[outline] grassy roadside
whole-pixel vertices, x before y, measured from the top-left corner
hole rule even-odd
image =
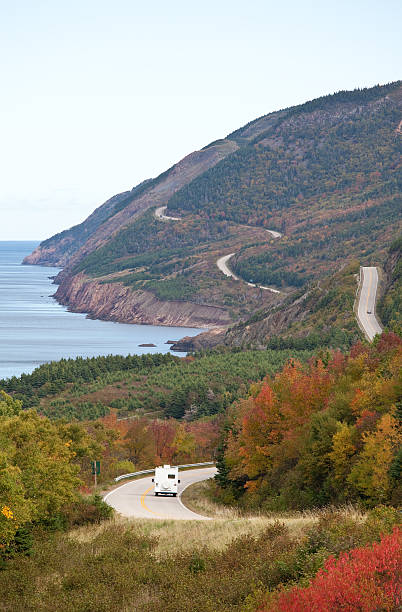
[[[222,551],[235,540],[242,537],[258,537],[269,527],[279,523],[285,524],[294,539],[300,537],[304,531],[318,521],[319,513],[311,512],[287,514],[274,514],[270,515],[256,514],[245,514],[233,508],[214,503],[209,494],[211,483],[207,481],[201,481],[186,488],[181,497],[183,504],[190,509],[213,520],[196,521],[161,519],[131,519],[122,517],[116,514],[113,518],[98,525],[85,526],[74,529],[69,534],[69,538],[80,543],[89,543],[114,527],[133,529],[139,536],[148,537],[156,541],[152,554],[157,558],[163,558],[175,551],[186,552],[198,549],[201,542],[203,548],[213,551]]]
[[[258,537],[269,527],[279,522],[273,518],[255,516],[230,519],[216,519],[208,521],[200,521],[140,519],[128,519],[117,517],[100,525],[80,527],[70,532],[69,539],[82,544],[88,544],[109,531],[115,526],[128,529],[133,529],[138,536],[150,538],[156,542],[152,552],[153,556],[160,559],[177,552],[185,553],[203,548],[212,551],[223,551],[235,540],[242,537]],[[312,517],[301,519],[280,519],[279,521],[293,527],[292,531],[294,537],[300,535],[303,529],[313,525],[316,519]]]
[[[114,518],[99,525],[81,527],[70,532],[70,537],[80,542],[89,542],[114,525],[134,529],[139,535],[156,538],[157,542],[153,552],[158,557],[171,553],[173,549],[183,551],[189,551],[197,548],[201,541],[203,546],[211,550],[223,550],[236,538],[249,536],[257,537],[269,527],[280,522],[286,527],[293,538],[298,539],[305,530],[317,523],[324,514],[328,512],[328,508],[301,512],[263,513],[246,513],[234,508],[213,502],[211,493],[212,481],[205,480],[188,486],[181,496],[182,503],[191,510],[212,520],[196,521],[161,519],[160,520],[135,518],[131,519],[115,515]],[[364,519],[364,514],[350,505],[337,510],[346,519],[350,519],[358,522]],[[130,481],[126,480],[109,489],[110,491]]]
[[[155,612],[228,612],[256,612],[271,593],[293,584],[307,584],[329,556],[378,540],[381,533],[389,533],[397,521],[396,510],[380,507],[364,516],[351,507],[328,509],[304,515],[238,516],[201,521],[183,521],[140,519],[127,519],[117,516],[98,525],[88,525],[62,533],[47,534],[35,540],[32,554],[11,559],[5,571],[0,572],[0,609],[5,612],[24,612],[28,610],[40,610],[44,612],[107,612],[111,610]]]
[[[266,529],[280,523],[287,527],[292,538],[297,539],[308,529],[318,522],[319,514],[314,513],[292,517],[279,515],[270,517],[262,515],[246,516],[237,516],[234,511],[231,518],[228,510],[227,518],[220,517],[212,520],[200,521],[144,519],[129,519],[118,516],[99,525],[85,526],[74,529],[69,534],[70,540],[87,545],[116,527],[134,531],[138,536],[151,538],[155,543],[152,553],[155,558],[163,558],[176,552],[184,553],[197,550],[201,547],[211,551],[223,551],[234,541],[239,538],[248,537],[258,538]],[[345,517],[349,513],[345,509]]]
[[[219,504],[213,501],[211,494],[211,480],[205,480],[193,484],[187,487],[183,492],[181,496],[181,500],[184,505],[194,512],[210,518],[232,520],[240,518],[241,514],[238,509]]]

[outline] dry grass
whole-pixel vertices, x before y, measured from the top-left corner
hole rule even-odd
[[[87,526],[76,529],[69,536],[81,542],[87,542],[92,540],[105,529],[114,524],[124,525],[142,535],[152,536],[157,542],[154,553],[158,558],[172,552],[187,551],[205,547],[212,550],[222,550],[233,540],[239,537],[250,535],[257,537],[269,526],[277,522],[285,524],[293,538],[299,538],[304,532],[315,524],[323,513],[327,512],[332,508],[290,513],[255,514],[244,515],[234,508],[227,507],[214,503],[208,496],[208,481],[203,481],[190,486],[185,491],[182,496],[183,503],[192,510],[211,519],[203,521],[192,521],[161,519],[129,519],[117,515],[112,519],[99,525]],[[354,507],[350,505],[333,509],[356,521],[364,520],[365,515]]]
[[[181,495],[181,499],[184,505],[194,512],[201,515],[212,518],[231,520],[241,518],[243,515],[235,508],[216,503],[211,499],[211,495],[209,493],[211,489],[211,480],[205,480],[193,484],[187,487]]]
[[[301,533],[303,529],[313,524],[316,519],[312,518],[290,518],[284,517],[271,518],[260,516],[236,518],[220,518],[207,521],[162,520],[148,519],[129,519],[117,516],[110,521],[106,521],[100,525],[81,527],[70,532],[70,537],[80,542],[89,542],[112,524],[122,524],[142,535],[155,537],[157,541],[155,549],[155,556],[161,556],[173,552],[194,550],[204,547],[215,550],[222,550],[233,540],[239,537],[248,535],[257,536],[269,526],[278,521],[285,523],[296,538]]]
[[[287,524],[287,522],[297,524],[301,521],[308,522],[314,522],[324,513],[331,511],[337,511],[350,518],[359,521],[364,519],[365,514],[351,504],[346,504],[341,507],[327,507],[320,509],[307,510],[300,512],[296,511],[264,513],[246,513],[235,508],[218,503],[213,500],[214,486],[214,482],[210,479],[195,483],[185,489],[180,498],[186,507],[197,513],[211,518],[232,520],[233,519],[246,518],[250,519],[261,518],[272,520],[279,520]]]

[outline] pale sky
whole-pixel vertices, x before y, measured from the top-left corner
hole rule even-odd
[[[160,173],[187,154],[232,131],[260,115],[342,89],[383,84],[401,78],[401,36],[402,5],[399,0],[213,0],[155,0],[151,2],[131,0],[0,0],[0,240],[43,239],[82,220],[109,197]]]

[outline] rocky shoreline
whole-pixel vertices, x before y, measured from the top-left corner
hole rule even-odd
[[[61,282],[54,296],[59,303],[68,307],[70,311],[85,313],[92,318],[123,323],[170,326],[175,327],[222,328],[227,326],[232,322],[229,313],[225,308],[182,301],[162,301],[149,291],[132,291],[121,283],[103,283],[87,277],[82,273],[77,275],[64,277]]]

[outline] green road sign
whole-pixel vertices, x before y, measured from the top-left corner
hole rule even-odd
[[[100,473],[100,461],[93,461],[92,464],[92,474],[96,474],[99,475]]]

